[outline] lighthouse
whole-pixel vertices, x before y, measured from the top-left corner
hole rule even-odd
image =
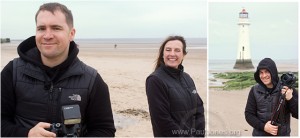
[[[249,27],[250,23],[248,19],[248,11],[247,13],[245,9],[241,9],[243,10],[239,13],[239,19],[238,23],[239,29],[239,35],[238,48],[236,62],[234,66],[234,69],[250,69],[254,68],[253,64],[252,64],[250,51],[249,38]]]

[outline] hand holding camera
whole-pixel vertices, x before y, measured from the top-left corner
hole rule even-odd
[[[56,133],[50,132],[46,130],[51,127],[51,124],[49,123],[41,122],[40,121],[37,125],[30,129],[29,134],[28,132],[28,137],[56,137]]]
[[[282,90],[281,91],[282,94],[285,94],[285,98],[288,102],[293,96],[293,89],[286,87],[288,86],[283,86]]]
[[[81,120],[81,116],[80,109],[79,105],[65,105],[67,106],[62,106],[62,114],[63,122],[61,123],[53,123],[48,127],[49,129],[47,130],[54,133],[59,137],[79,137],[81,132],[81,124],[80,126]]]
[[[288,73],[283,74],[281,77],[282,88],[281,93],[285,95],[285,98],[287,101],[291,99],[293,95],[292,96],[293,91],[292,87],[294,87],[296,81],[296,77],[292,72],[288,72]]]

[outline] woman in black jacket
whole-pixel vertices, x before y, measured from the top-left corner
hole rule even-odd
[[[155,70],[152,74],[149,75],[146,81],[146,90],[148,101],[153,131],[155,137],[159,137],[190,136],[197,136],[197,137],[205,135],[205,128],[204,109],[202,100],[198,94],[194,83],[191,77],[187,73],[183,72],[182,62],[186,53],[186,43],[183,37],[179,36],[169,36],[163,43],[160,48]]]

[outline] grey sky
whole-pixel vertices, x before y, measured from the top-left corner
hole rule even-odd
[[[205,0],[89,0],[85,1],[73,0],[58,0],[58,2],[66,5],[73,13],[76,32],[76,38],[132,38],[165,37],[173,34],[182,35],[185,37],[199,37],[206,38],[207,22],[207,4]],[[20,1],[5,0],[1,0],[1,37],[8,37],[14,39],[24,39],[32,35],[35,35],[35,24],[34,17],[36,12],[41,4],[52,1],[50,0],[38,0],[32,1],[24,0]]]
[[[242,2],[244,3],[232,2],[210,2],[208,6],[208,23],[209,29],[208,33],[209,57],[210,60],[219,59],[236,59],[238,40],[238,14],[244,7],[249,14],[250,27],[250,46],[252,59],[261,59],[265,57],[270,57],[276,59],[298,59],[298,3],[292,2],[254,2],[250,3]]]

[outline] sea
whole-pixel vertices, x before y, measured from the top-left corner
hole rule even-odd
[[[79,46],[93,48],[116,48],[135,49],[158,49],[164,40],[166,38],[99,38],[89,39],[75,38],[75,40],[74,40]],[[187,49],[207,49],[207,39],[205,38],[185,38],[187,45]],[[10,43],[12,45],[18,45],[24,40],[14,40],[12,39]]]
[[[75,39],[75,42],[79,44],[87,44],[90,46],[97,46],[97,44],[101,44],[102,48],[109,48],[111,47],[131,49],[158,49],[164,40],[164,38],[104,38],[100,39]],[[188,49],[206,49],[207,47],[207,42],[206,38],[186,38],[187,48]]]
[[[211,71],[218,71],[216,72],[225,71],[231,71],[229,70],[236,71],[240,71],[233,69],[233,68],[235,64],[236,60],[232,59],[233,60],[227,59],[229,60],[209,60],[208,63],[208,69]],[[273,59],[277,66],[278,67],[285,68],[283,69],[288,68],[288,66],[294,67],[298,67],[298,59]],[[254,71],[259,63],[261,59],[260,60],[256,59],[253,59],[252,61],[254,68],[254,69],[247,70],[249,71],[253,70]]]

